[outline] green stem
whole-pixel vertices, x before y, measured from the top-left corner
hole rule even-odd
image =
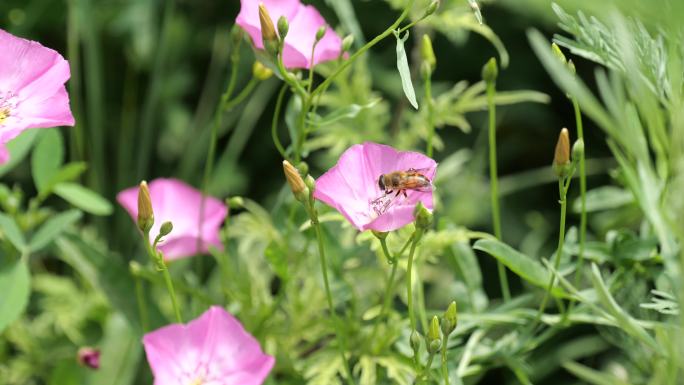
[[[494,101],[496,92],[494,82],[487,83],[487,99],[489,114],[489,152],[490,174],[490,181],[491,187],[490,189],[491,199],[492,219],[495,235],[498,240],[502,241],[502,236],[499,204],[498,189],[497,155],[496,150],[496,111]],[[503,297],[506,302],[510,300],[510,292],[505,267],[500,261],[497,261],[498,274]]]
[[[428,157],[432,157],[433,151],[433,140],[435,128],[434,125],[434,110],[432,98],[431,87],[431,71],[427,71],[425,78],[425,95],[427,107],[427,112],[428,116],[427,121],[427,127],[428,131],[427,138],[427,146],[426,153]]]
[[[560,200],[559,202],[561,206],[560,213],[559,236],[557,249],[553,264],[554,270],[558,271],[559,266],[563,251],[565,232],[566,213],[567,205],[567,192],[571,181],[571,177],[568,177],[566,182],[563,177],[558,180]],[[555,275],[551,273],[551,277],[536,317],[532,324],[532,329],[534,329],[541,319],[551,292],[555,283]]]
[[[313,203],[311,203],[311,207],[309,209],[312,225],[314,227],[317,238],[321,267],[328,305],[332,318],[337,330],[336,330],[335,334],[338,344],[339,352],[341,356],[346,377],[349,382],[353,384],[351,372],[349,368],[347,360],[344,353],[345,349],[345,345],[341,330],[339,327],[339,322],[335,310],[329,283],[327,261],[325,251],[323,236]]]
[[[277,131],[278,127],[278,118],[279,118],[285,93],[287,91],[288,85],[284,83],[277,97],[276,104],[272,121],[271,132],[272,139],[274,143],[282,158],[289,161],[284,148],[279,139]]]
[[[586,196],[586,178],[585,155],[585,151],[583,151],[579,160],[580,186],[581,211],[580,218],[579,252],[578,257],[578,264],[575,276],[575,286],[579,286],[584,259],[584,252],[586,239],[587,225]],[[586,146],[584,142],[583,127],[581,112],[579,104],[575,98],[572,98],[572,103],[574,108],[578,138]]]
[[[182,323],[182,319],[179,306],[177,300],[176,294],[174,288],[168,269],[162,255],[154,249],[150,244],[149,234],[145,233],[143,235],[146,246],[147,254],[151,257],[155,264],[157,270],[162,272],[167,290],[171,298],[172,303],[174,310],[175,316],[178,323]]]
[[[412,332],[416,332],[416,323],[413,306],[412,283],[412,272],[413,260],[417,244],[422,236],[422,229],[416,229],[412,240],[411,247],[409,253],[407,265],[407,291],[408,309],[410,321]]]
[[[449,385],[450,383],[448,370],[447,359],[447,347],[448,335],[446,335],[445,337],[444,335],[444,340],[443,345],[441,350],[442,356],[442,365],[441,365],[443,380],[444,378],[444,383],[445,385]]]
[[[227,111],[233,108],[244,100],[253,90],[259,82],[259,80],[253,77],[237,96],[225,104],[223,111]]]
[[[149,330],[148,323],[148,318],[145,299],[141,279],[134,273],[134,277],[136,289],[136,294],[139,312],[142,327],[145,334]]]
[[[315,89],[311,95],[312,97],[326,89],[329,84],[361,55],[375,45],[391,34],[401,23],[407,16],[413,5],[416,0],[408,0],[407,4],[403,11],[393,24],[389,27],[381,34],[377,36],[371,41],[362,47],[339,67]]]

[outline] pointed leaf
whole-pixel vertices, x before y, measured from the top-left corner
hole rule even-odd
[[[59,184],[54,187],[55,194],[61,197],[74,206],[93,215],[97,215],[106,216],[112,214],[113,208],[110,202],[93,191],[77,184],[64,182]]]
[[[19,251],[23,251],[26,247],[26,242],[23,234],[19,228],[17,224],[13,218],[2,213],[0,213],[0,233],[14,245]]]
[[[31,239],[29,245],[29,249],[32,251],[37,251],[45,247],[66,229],[79,220],[82,216],[82,212],[74,209],[56,215],[47,220],[35,233]]]
[[[401,79],[404,92],[411,105],[416,109],[418,109],[418,104],[416,98],[415,91],[412,83],[410,70],[406,53],[403,45],[409,36],[409,32],[407,30],[403,38],[400,36],[400,31],[393,31],[397,42],[396,46],[397,62],[397,66]]]
[[[8,257],[0,257],[0,294],[0,327],[0,334],[10,324],[20,317],[24,311],[28,302],[30,294],[30,273],[26,263],[20,260],[10,262]]]
[[[17,137],[5,145],[10,155],[10,157],[8,161],[0,166],[0,177],[10,171],[24,159],[36,140],[44,130],[42,129],[30,129],[25,131]]]
[[[60,132],[57,128],[45,129],[45,132],[38,141],[32,154],[31,163],[32,174],[37,190],[42,192],[51,178],[55,175],[60,168],[64,160],[64,146],[63,139]]]

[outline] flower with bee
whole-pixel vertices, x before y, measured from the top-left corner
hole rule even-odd
[[[437,163],[432,159],[420,153],[407,151],[398,151],[390,146],[368,142],[350,147],[341,156],[337,164],[316,180],[315,198],[336,209],[359,230],[392,231],[407,225],[415,220],[413,212],[417,203],[422,202],[427,209],[433,209],[433,180],[436,173]]]

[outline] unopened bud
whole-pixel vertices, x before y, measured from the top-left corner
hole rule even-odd
[[[576,68],[573,61],[570,58],[567,63],[568,68],[573,75],[576,74]]]
[[[267,9],[263,3],[259,3],[259,16],[261,28],[262,38],[265,50],[272,55],[277,55],[279,47],[279,39],[277,34],[272,20],[269,14]]]
[[[445,312],[443,316],[441,325],[444,336],[450,335],[457,326],[457,306],[455,301],[452,301]]]
[[[296,167],[300,174],[301,175],[307,175],[309,170],[308,164],[307,163],[302,161]]]
[[[439,320],[437,316],[433,316],[431,323],[429,327],[427,335],[428,347],[428,351],[432,354],[439,350],[441,343],[440,327]]]
[[[315,180],[311,175],[307,175],[304,180],[304,182],[311,192],[315,191]]]
[[[173,229],[173,223],[169,221],[166,221],[161,225],[159,233],[159,236],[165,236],[171,233]]]
[[[77,353],[77,359],[78,363],[84,366],[88,367],[92,369],[99,369],[99,364],[100,350],[90,347],[81,347]]]
[[[418,332],[414,330],[411,334],[410,339],[410,343],[411,347],[414,352],[414,355],[418,355],[417,354],[420,349],[421,341],[422,341],[422,337],[419,332]]]
[[[551,46],[552,53],[563,63],[566,64],[567,62],[567,60],[565,56],[558,45],[556,43],[552,43]]]
[[[432,14],[438,9],[440,5],[440,1],[438,0],[433,0],[429,5],[425,12],[424,17],[426,17]]]
[[[570,164],[570,144],[569,133],[566,127],[561,130],[555,149],[553,164],[554,170],[559,177],[563,177],[567,176],[569,170],[568,167]]]
[[[230,209],[239,209],[244,207],[244,200],[243,198],[239,196],[235,196],[228,199],[226,202]]]
[[[583,139],[580,138],[574,142],[572,149],[572,156],[573,160],[577,161],[577,160],[581,159],[584,154],[584,144]]]
[[[421,229],[424,230],[430,227],[432,223],[433,219],[433,215],[431,211],[426,208],[425,207],[422,202],[419,201],[414,210],[415,224],[417,229]]]
[[[255,61],[253,65],[252,71],[254,78],[255,78],[262,81],[268,79],[273,75],[273,71],[269,68],[264,65],[259,61]]]
[[[342,42],[342,52],[348,52],[351,48],[354,42],[354,36],[350,34],[345,37]]]
[[[146,181],[142,181],[139,186],[138,195],[138,205],[137,224],[139,229],[145,234],[148,234],[154,223],[154,214],[148,186]]]
[[[426,34],[424,34],[422,39],[421,50],[421,55],[423,62],[428,65],[430,70],[433,70],[436,66],[436,59],[430,37]]]
[[[326,33],[327,29],[328,28],[324,25],[318,29],[316,34],[315,37],[316,38],[316,42],[318,42],[321,40],[322,40]]]
[[[283,168],[286,179],[296,199],[302,202],[307,201],[309,191],[297,169],[293,166],[285,159],[283,162]]]
[[[493,56],[483,67],[482,72],[482,79],[488,84],[494,84],[498,76],[498,69],[496,60]]]
[[[289,25],[288,21],[285,16],[280,16],[277,23],[278,31],[280,38],[284,40],[289,30]]]

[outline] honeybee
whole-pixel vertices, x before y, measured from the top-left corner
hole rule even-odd
[[[425,192],[434,190],[431,180],[425,174],[429,169],[414,169],[412,168],[405,171],[396,171],[385,174],[381,174],[378,179],[378,185],[380,189],[385,194],[370,202],[372,207],[377,215],[382,215],[397,199],[402,193],[405,199],[408,197],[407,191],[409,190]]]

